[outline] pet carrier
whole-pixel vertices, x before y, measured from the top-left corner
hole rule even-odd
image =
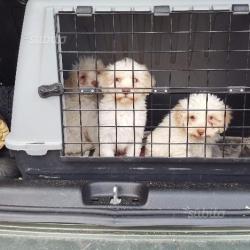
[[[27,6],[21,40],[15,86],[11,133],[7,138],[7,147],[14,152],[18,166],[25,178],[49,178],[111,180],[157,180],[178,179],[191,180],[220,179],[235,180],[238,176],[241,180],[250,178],[249,158],[250,154],[250,110],[249,81],[250,31],[249,2],[229,1],[180,1],[111,1],[107,3],[100,1],[53,1],[31,0]]]

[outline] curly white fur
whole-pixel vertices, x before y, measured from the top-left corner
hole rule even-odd
[[[98,120],[97,103],[98,99],[96,94],[89,94],[91,95],[83,94],[64,94],[64,108],[68,109],[77,110],[82,110],[80,116],[80,111],[64,111],[64,124],[67,126],[76,126],[74,127],[66,127],[64,131],[65,141],[65,151],[66,155],[81,155],[81,151],[83,153],[92,149],[95,149],[95,155],[99,155],[98,136]],[[73,70],[70,72],[69,77],[65,82],[65,87],[72,88],[76,91],[80,88],[90,88],[97,87],[98,83],[99,72],[105,68],[101,60],[97,60],[93,57],[79,57],[79,63],[73,64]],[[75,142],[79,144],[66,144],[71,142]]]
[[[146,97],[149,93],[149,89],[155,84],[155,80],[151,75],[145,65],[141,65],[128,57],[113,64],[108,65],[105,71],[102,72],[99,79],[100,86],[103,88],[104,96],[100,103],[100,152],[100,156],[107,157],[112,157],[118,154],[121,154],[127,156],[139,156],[141,150],[142,142],[146,120]]]
[[[213,145],[218,139],[220,133],[227,129],[232,117],[230,108],[224,104],[224,102],[214,95],[210,94],[191,94],[188,102],[188,98],[180,100],[178,104],[173,109],[163,120],[156,129],[154,129],[147,139],[147,143],[145,151],[145,156],[164,157],[212,157],[212,149]]]

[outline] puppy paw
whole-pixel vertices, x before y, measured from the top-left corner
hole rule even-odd
[[[9,130],[6,123],[2,120],[0,120],[0,149],[4,147],[5,143],[5,139],[8,134],[9,134]]]
[[[75,144],[66,144],[64,150],[65,155],[68,156],[81,156],[81,145]]]
[[[101,146],[100,149],[100,156],[103,157],[114,157],[115,155],[115,151],[111,148],[106,146],[106,147]]]

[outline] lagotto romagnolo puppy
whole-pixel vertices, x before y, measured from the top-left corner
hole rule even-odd
[[[130,157],[140,155],[146,120],[146,97],[149,93],[151,87],[155,85],[155,80],[148,70],[146,66],[138,63],[129,58],[125,58],[113,64],[108,65],[104,71],[100,74],[99,81],[99,85],[103,91],[103,97],[99,104],[100,137],[100,156],[107,157],[112,157],[116,155],[122,155]]]
[[[232,118],[232,113],[229,107],[225,106],[224,102],[214,95],[210,94],[191,94],[188,102],[188,98],[183,99],[171,110],[170,114],[166,116],[156,129],[154,129],[147,139],[147,143],[145,151],[145,156],[164,157],[212,157],[212,144],[215,144],[219,137],[219,134],[224,132],[227,128]]]
[[[99,99],[96,94],[64,94],[64,110],[64,125],[66,125],[64,130],[65,152],[66,155],[81,155],[81,151],[83,153],[92,149],[95,149],[95,155],[99,155],[98,136],[98,118],[97,103]],[[100,73],[104,68],[103,62],[99,59],[97,60],[93,57],[80,57],[79,62],[75,64],[69,74],[68,78],[65,82],[65,88],[73,88],[76,92],[80,87],[81,89],[88,88],[98,87],[98,78]],[[78,144],[66,144],[74,142]],[[98,144],[94,144],[95,141]],[[80,114],[80,109],[82,110]],[[69,111],[74,110],[76,111]]]

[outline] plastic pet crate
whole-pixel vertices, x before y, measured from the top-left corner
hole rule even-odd
[[[250,153],[250,70],[249,66],[250,46],[250,28],[249,3],[236,1],[208,1],[201,3],[197,1],[125,1],[110,1],[106,4],[101,1],[52,1],[30,0],[26,9],[19,54],[15,88],[11,132],[7,139],[7,147],[14,152],[18,166],[24,178],[49,178],[107,180],[184,180],[188,181],[203,180],[248,180],[250,173],[249,161]],[[125,58],[131,58],[135,62],[146,66],[156,84],[140,91],[147,93],[146,105],[147,119],[145,124],[144,139],[140,142],[142,149],[140,155],[129,157],[116,154],[114,157],[103,157],[99,154],[95,156],[95,150],[83,151],[82,128],[89,125],[82,125],[81,116],[85,116],[81,104],[82,96],[96,95],[97,105],[93,112],[100,112],[99,103],[108,90],[97,85],[90,88],[82,88],[78,80],[75,87],[66,86],[73,70],[79,78],[80,67],[79,60],[88,57],[94,59],[96,67],[85,71],[95,71],[98,79],[98,60],[102,60],[105,67]],[[194,93],[203,94],[208,98],[209,94],[215,95],[223,101],[225,108],[230,107],[232,111],[232,120],[214,145],[217,151],[212,157],[203,156],[174,158],[170,157],[145,157],[144,154],[147,137],[171,111],[181,99],[190,97]],[[80,150],[77,154],[67,154],[65,148],[69,145],[78,145]],[[66,121],[70,112],[75,114],[79,121],[71,126]],[[67,128],[78,130],[76,139],[68,140]],[[69,97],[74,97],[74,106],[68,107]],[[125,70],[130,74],[136,74],[134,67]],[[95,126],[99,132],[101,126],[98,120]],[[114,87],[112,94],[117,95],[119,90]],[[110,125],[117,133],[118,125]],[[96,147],[102,146],[98,136]],[[117,112],[116,103],[110,112]],[[118,147],[117,137],[113,144]],[[130,126],[132,133],[135,126]],[[133,112],[138,112],[134,106]]]

